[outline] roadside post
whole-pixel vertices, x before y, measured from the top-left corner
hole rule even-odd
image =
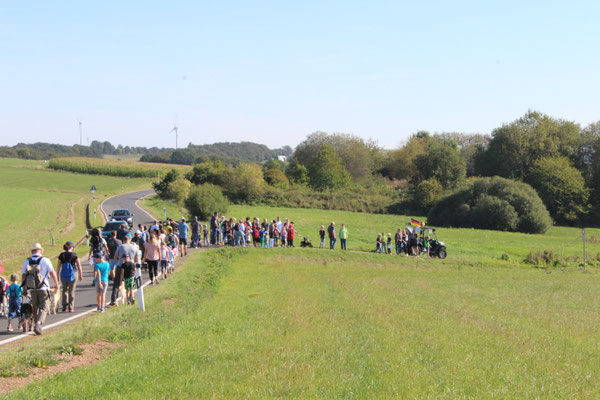
[[[164,219],[165,221],[166,219],[166,207],[163,207]]]
[[[89,246],[89,233],[86,229],[85,238],[86,242],[86,246]]]
[[[93,197],[93,201],[95,201],[95,195],[96,189],[95,185],[92,185],[91,190],[90,188]]]
[[[139,307],[141,311],[145,311],[145,308],[143,290],[142,283],[141,268],[136,268],[135,273],[135,281],[137,289],[137,296]]]
[[[586,235],[585,228],[583,228],[582,231],[583,249],[583,262],[584,270],[586,267]]]

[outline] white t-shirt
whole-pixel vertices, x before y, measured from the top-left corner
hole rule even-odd
[[[277,229],[280,233],[281,232],[283,225],[284,224],[280,221],[277,221],[276,223]]]
[[[44,282],[40,289],[46,290],[50,290],[49,280],[50,274],[54,269],[51,260],[44,256],[40,262],[40,272],[44,281]],[[24,261],[21,272],[22,274],[26,274],[27,270],[27,266],[29,265],[29,258]],[[31,256],[32,259],[37,260],[42,255],[36,254]]]

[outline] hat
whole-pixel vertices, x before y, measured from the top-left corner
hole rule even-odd
[[[185,221],[185,218],[183,217],[181,217],[181,221]]]
[[[131,233],[127,233],[125,236],[129,238],[133,237],[132,236]]]
[[[136,236],[137,235],[140,234],[141,236],[142,231],[138,229],[138,230],[135,231]]]
[[[102,253],[98,252],[97,252],[93,254],[93,258],[103,258],[103,257]]]
[[[71,241],[67,241],[65,244],[70,247],[75,247],[74,243]]]
[[[43,250],[43,248],[40,243],[34,243],[31,249],[31,251],[38,250]]]

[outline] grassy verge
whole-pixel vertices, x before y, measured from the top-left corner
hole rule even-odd
[[[536,253],[540,253],[543,259],[543,251],[552,251],[549,264],[554,266],[553,259],[560,259],[560,265],[578,266],[582,261],[582,242],[580,229],[565,227],[553,227],[546,234],[538,235],[483,230],[442,228],[437,230],[438,238],[448,246],[449,257],[455,261],[484,266],[505,266],[511,264],[521,264],[533,252],[534,260],[538,258]],[[392,237],[398,228],[405,228],[408,224],[410,216],[387,215],[328,210],[303,209],[259,206],[231,205],[226,215],[238,218],[254,217],[274,219],[278,216],[282,219],[288,218],[296,224],[298,243],[303,236],[307,236],[315,246],[319,245],[318,231],[321,225],[328,226],[333,220],[338,228],[345,223],[349,231],[348,248],[352,250],[369,251],[374,250],[377,233],[391,233]],[[163,216],[163,208],[167,208],[167,215],[177,219],[183,215],[190,217],[186,210],[170,202],[162,201],[155,196],[146,200],[143,206],[156,215]],[[593,240],[587,243],[588,260],[594,265],[600,265],[600,229],[587,229],[587,236]]]
[[[70,398],[76,393],[79,398],[264,398],[287,397],[316,398],[494,398],[596,398],[600,395],[598,362],[600,357],[596,338],[600,325],[600,304],[592,300],[600,288],[599,274],[567,270],[550,274],[538,269],[514,268],[475,268],[456,263],[438,263],[424,259],[388,258],[372,254],[284,249],[274,249],[267,258],[260,249],[226,249],[196,253],[180,272],[149,293],[148,313],[142,314],[131,308],[122,308],[85,321],[84,325],[49,338],[56,346],[94,335],[125,342],[111,357],[99,363],[32,384],[7,398]]]
[[[105,198],[124,190],[131,191],[150,187],[151,179],[133,179],[86,175],[52,171],[44,168],[44,162],[6,159],[0,159],[0,204],[0,230],[4,233],[0,238],[0,263],[5,265],[8,273],[18,270],[32,243],[39,242],[45,247],[47,256],[54,256],[61,251],[61,245],[67,240],[77,241],[85,232],[85,210],[88,203],[94,208]],[[90,189],[93,184],[97,187],[96,201],[92,202]],[[93,223],[102,224],[99,213]],[[55,245],[51,247],[53,237]]]

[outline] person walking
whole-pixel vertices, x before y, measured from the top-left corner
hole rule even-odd
[[[342,224],[342,225],[339,232],[339,236],[341,244],[341,248],[342,250],[346,250],[347,241],[348,235],[348,231],[344,224]]]
[[[147,264],[149,273],[149,277],[152,285],[158,282],[158,264],[160,260],[160,246],[159,241],[157,235],[153,232],[158,232],[154,230],[150,236],[150,240],[146,244],[146,249],[143,262]]]
[[[110,266],[108,262],[104,261],[104,256],[100,253],[94,253],[93,257],[94,259],[94,273],[97,297],[97,312],[105,312],[105,298],[108,286]]]
[[[114,276],[112,288],[110,306],[116,306],[116,301],[120,293],[120,290],[122,273],[123,255],[128,255],[129,259],[136,263],[139,261],[137,248],[131,243],[132,236],[129,232],[124,238],[123,243],[117,248],[113,257],[116,264],[114,271]]]
[[[192,234],[191,243],[191,247],[195,248],[199,247],[200,237],[200,226],[201,226],[198,220],[198,217],[195,216],[192,221],[190,225],[191,225]]]
[[[35,243],[31,249],[32,256],[26,259],[23,264],[21,271],[22,275],[22,280],[25,284],[27,292],[30,296],[34,309],[34,332],[37,336],[42,334],[42,325],[44,324],[50,305],[50,284],[48,278],[52,279],[54,286],[53,291],[55,294],[58,290],[58,280],[52,264],[51,260],[43,256],[44,249],[39,243]]]
[[[291,222],[289,226],[287,238],[287,243],[288,247],[294,247],[295,230],[293,221]]]
[[[102,254],[104,256],[109,254],[109,250],[106,241],[102,238],[100,229],[94,228],[91,232],[90,246],[90,250],[88,254],[88,258],[90,261],[90,265],[92,268],[92,272],[94,272],[94,259],[92,256],[93,254],[98,253]],[[94,286],[95,284],[95,279],[91,285]]]
[[[22,296],[22,285],[18,284],[18,274],[11,274],[10,277],[11,285],[7,287],[6,293],[8,297],[8,323],[7,330],[12,333],[13,329],[10,321],[21,316],[20,312],[21,308]]]
[[[330,249],[333,250],[337,241],[335,229],[335,224],[336,223],[332,222],[331,223],[327,230],[328,230],[328,234],[330,242]]]
[[[187,256],[187,243],[189,228],[184,217],[182,217],[180,222],[177,227],[178,231],[179,242],[180,252],[181,256]]]
[[[74,299],[77,280],[78,278],[81,283],[83,276],[81,264],[77,254],[73,250],[75,246],[73,242],[67,241],[63,247],[64,252],[61,253],[58,257],[57,274],[61,282],[62,311],[73,313],[74,311]]]
[[[115,254],[118,247],[122,245],[122,240],[117,238],[117,231],[113,230],[110,237],[107,242],[108,254],[108,262],[112,271],[116,266],[117,262],[115,258]]]

